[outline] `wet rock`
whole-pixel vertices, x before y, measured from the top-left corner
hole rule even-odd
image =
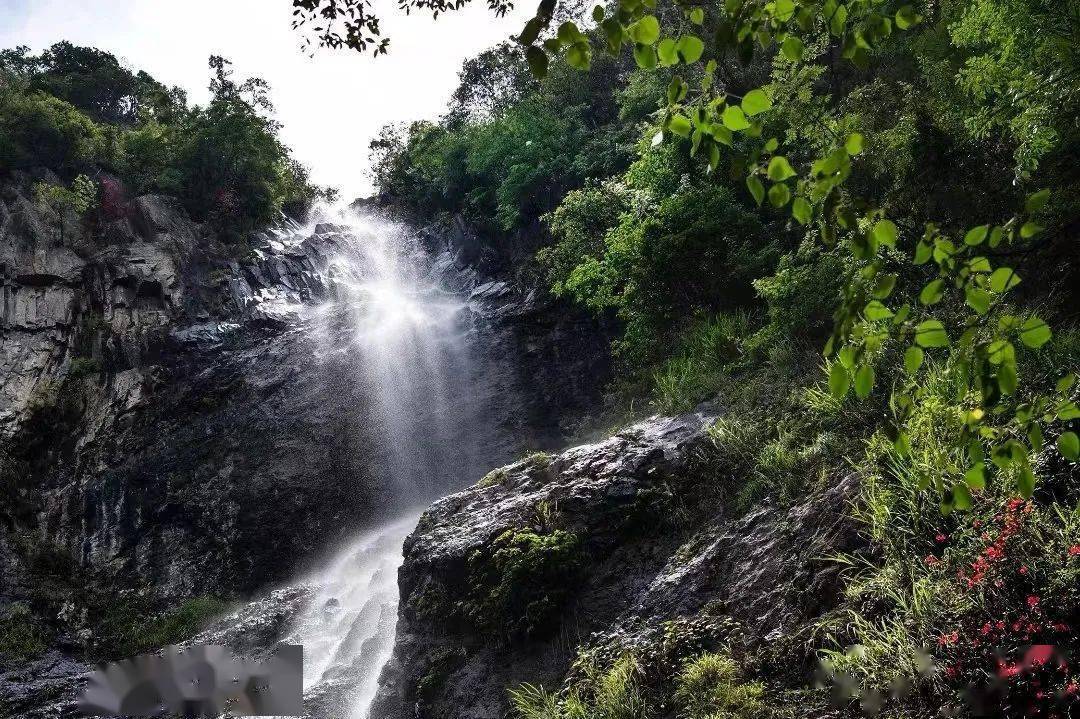
[[[657,642],[659,629],[669,620],[720,616],[740,627],[748,645],[766,643],[775,632],[795,633],[835,603],[839,577],[820,558],[858,545],[858,535],[845,510],[857,487],[851,477],[789,509],[765,503],[741,518],[730,516],[708,457],[710,444],[705,429],[716,415],[699,413],[676,418],[654,418],[629,428],[604,441],[571,449],[549,459],[534,457],[494,472],[477,486],[432,504],[405,545],[405,560],[398,579],[402,598],[394,657],[384,672],[372,719],[425,717],[495,719],[508,712],[506,689],[526,682],[558,688],[579,648],[606,651],[616,658],[628,649]],[[494,546],[505,546],[507,534],[524,531],[546,536],[562,531],[577,538],[581,565],[556,582],[566,593],[556,627],[548,634],[509,638],[460,607],[487,600],[476,594]]]

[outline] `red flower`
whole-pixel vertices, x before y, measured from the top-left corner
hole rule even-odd
[[[1034,609],[1039,605],[1040,599],[1037,595],[1031,595],[1027,597],[1026,602],[1029,608]]]
[[[924,561],[928,566],[933,567],[937,566],[941,564],[941,560],[931,554],[925,557]]]
[[[939,646],[945,646],[955,644],[959,639],[959,632],[954,630],[953,632],[947,634],[943,634],[939,637],[938,642]]]
[[[947,541],[947,535],[944,534],[939,532],[935,537],[936,542],[941,543],[943,543]]]
[[[1026,566],[1022,566],[1018,569],[1018,573],[1023,576],[1026,576],[1028,573],[1028,569]]]
[[[1069,556],[1080,556],[1080,545],[1074,545],[1069,547],[1068,552]]]

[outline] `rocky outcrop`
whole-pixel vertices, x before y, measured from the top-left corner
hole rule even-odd
[[[370,395],[356,379],[356,358],[330,349],[348,346],[353,329],[343,303],[327,303],[338,294],[340,269],[334,259],[351,240],[332,222],[259,233],[240,245],[223,245],[208,227],[192,221],[174,199],[160,196],[135,197],[113,216],[57,221],[31,200],[31,177],[17,176],[0,187],[0,615],[16,601],[47,618],[58,647],[81,657],[108,611],[112,592],[149,597],[160,608],[199,594],[243,598],[284,580],[383,512],[390,493],[371,434]],[[524,449],[562,445],[570,418],[594,408],[606,373],[606,341],[591,320],[522,287],[509,276],[494,275],[464,239],[468,229],[459,223],[455,235],[425,230],[431,272],[447,291],[469,301],[462,328],[493,362],[481,361],[472,370],[485,376],[485,399],[508,440],[489,449],[502,462]],[[54,670],[36,662],[22,677],[51,675]]]
[[[334,388],[332,374],[348,370],[331,362],[312,368],[313,341],[303,330],[300,308],[327,295],[328,259],[338,238],[334,226],[319,226],[311,237],[286,245],[279,234],[263,233],[245,247],[224,247],[170,198],[150,196],[133,199],[123,216],[59,241],[21,186],[6,186],[2,208],[3,243],[0,248],[3,300],[0,347],[0,457],[16,513],[5,520],[64,548],[82,567],[106,573],[127,586],[145,586],[161,597],[243,593],[288,576],[296,563],[368,516],[380,484],[370,473],[362,434],[341,431],[354,422],[364,397]],[[19,576],[8,576],[13,595],[21,590]],[[282,524],[305,531],[280,532]]]
[[[507,689],[527,682],[558,688],[580,654],[612,660],[629,651],[657,645],[673,622],[697,627],[699,648],[733,639],[733,626],[747,649],[769,643],[781,635],[793,636],[836,602],[838,571],[821,560],[830,553],[851,549],[860,541],[845,508],[856,487],[851,477],[789,509],[765,504],[738,518],[728,513],[725,488],[733,485],[714,458],[707,428],[716,415],[699,413],[676,418],[653,418],[622,431],[604,441],[571,449],[553,457],[535,456],[491,473],[477,486],[432,504],[405,545],[405,560],[399,576],[401,606],[396,648],[371,715],[375,719],[422,717],[496,719],[508,711]],[[806,658],[793,648],[782,662],[795,667]]]

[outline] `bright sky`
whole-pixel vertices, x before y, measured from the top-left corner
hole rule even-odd
[[[205,101],[209,76],[206,58],[215,53],[231,59],[238,78],[256,75],[268,80],[285,140],[299,160],[310,168],[315,182],[341,187],[346,198],[369,193],[371,188],[366,174],[369,142],[386,123],[436,117],[447,107],[462,61],[518,32],[534,7],[531,0],[505,18],[495,18],[482,0],[432,21],[429,14],[405,16],[396,10],[396,0],[376,0],[384,34],[391,38],[390,55],[376,58],[347,51],[317,50],[313,59],[300,50],[300,37],[290,28],[291,4],[290,0],[0,0],[0,48],[27,45],[37,51],[61,39],[110,51],[134,69],[144,69],[164,84],[185,87],[192,102]]]

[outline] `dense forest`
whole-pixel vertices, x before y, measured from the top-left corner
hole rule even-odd
[[[853,470],[862,481],[854,511],[872,542],[872,556],[834,556],[848,567],[845,606],[827,616],[812,641],[841,692],[885,697],[916,677],[921,706],[950,703],[995,670],[1008,688],[1007,715],[1049,716],[1078,692],[1074,674],[1024,656],[1028,645],[1056,645],[1074,651],[1080,611],[1080,525],[1073,379],[1080,357],[1076,309],[1080,126],[1080,7],[1071,4],[982,0],[932,3],[852,27],[885,27],[855,52],[837,42],[835,28],[809,23],[806,34],[770,37],[768,23],[733,52],[722,42],[741,6],[649,8],[630,2],[606,9],[634,39],[635,52],[575,54],[574,48],[619,47],[607,19],[586,35],[564,24],[544,49],[562,57],[536,61],[535,49],[505,43],[465,63],[449,112],[438,120],[388,127],[371,147],[379,190],[423,219],[462,214],[494,245],[523,233],[541,245],[523,271],[553,293],[618,323],[616,381],[608,388],[612,413],[641,412],[643,400],[661,412],[685,411],[713,397],[729,410],[712,431],[719,458],[731,476],[730,496],[744,512],[765,499],[790,503]],[[541,691],[515,695],[525,717],[634,716],[634,672],[621,664],[564,703]],[[836,242],[828,223],[810,220],[810,183],[785,186],[794,166],[828,155],[839,142],[848,165],[837,217],[867,238]],[[932,307],[956,346],[971,346],[990,321],[1021,328],[1017,341],[991,339],[989,389],[980,383],[973,359],[941,350],[948,338],[903,339],[875,329],[874,323],[900,325],[912,307]],[[689,716],[766,716],[767,698],[698,687]],[[717,88],[742,102],[742,121],[708,120],[685,97],[688,87]],[[854,355],[824,348],[852,302],[858,303],[858,333],[877,338]],[[732,667],[692,665],[683,679],[693,687],[726,675]],[[1002,226],[1021,210],[1030,223],[1001,243]],[[675,41],[641,31],[653,11]],[[943,292],[982,271],[990,279],[963,292]],[[958,274],[942,259],[974,248]],[[760,162],[773,186],[766,201],[763,181],[746,170]],[[1047,431],[1024,421],[1032,414],[1046,415]],[[752,91],[764,92],[763,108],[747,107]],[[693,48],[693,32],[718,41]],[[927,651],[938,668],[927,676]]]
[[[299,215],[312,200],[327,193],[308,182],[306,170],[294,160],[279,140],[265,81],[255,78],[235,82],[227,59],[210,57],[211,99],[205,106],[189,106],[183,89],[165,87],[144,71],[132,72],[108,52],[61,42],[36,56],[23,46],[0,53],[0,165],[6,173],[46,168],[54,174],[37,188],[41,201],[55,209],[58,222],[93,221],[93,216],[120,217],[125,198],[147,192],[163,192],[179,197],[196,220],[208,220],[227,238],[239,239],[243,234],[277,221],[283,211]]]

